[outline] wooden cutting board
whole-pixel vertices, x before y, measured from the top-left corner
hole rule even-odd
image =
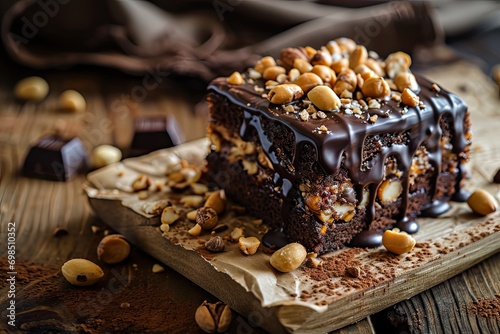
[[[260,326],[273,333],[287,332],[302,333],[323,333],[346,326],[400,301],[411,297],[463,271],[500,250],[500,213],[484,217],[473,215],[466,204],[454,203],[451,211],[436,219],[419,219],[421,229],[415,236],[417,244],[413,252],[399,256],[393,255],[381,248],[373,249],[347,248],[324,256],[323,268],[302,268],[291,273],[278,273],[269,264],[269,254],[261,250],[253,256],[243,256],[236,243],[227,240],[225,253],[211,254],[204,250],[203,244],[211,236],[190,237],[186,231],[194,224],[185,219],[174,224],[165,236],[159,229],[159,217],[144,217],[123,204],[119,192],[114,189],[112,178],[117,172],[134,174],[144,170],[136,169],[133,164],[119,164],[89,175],[95,185],[86,187],[90,203],[98,215],[115,230],[123,234],[135,245],[182,274],[228,304],[242,315],[246,315],[250,324]],[[500,151],[496,142],[498,128],[500,124],[500,115],[497,111],[497,91],[477,69],[463,63],[435,70],[429,76],[444,87],[459,93],[468,102],[472,115],[474,142],[471,163],[472,177],[466,186],[471,190],[481,187],[498,197],[499,187],[489,181],[500,165]],[[219,234],[226,238],[234,227],[244,227],[247,235],[261,236],[265,228],[259,221],[230,211],[221,220],[230,227]],[[176,153],[189,152],[188,159],[199,161],[204,158],[206,141],[199,141],[175,148]],[[154,154],[143,159],[146,164],[157,159]],[[358,275],[347,274],[347,268],[356,268]],[[170,151],[163,151],[160,155],[165,156]]]

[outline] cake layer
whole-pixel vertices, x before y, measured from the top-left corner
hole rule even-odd
[[[458,197],[470,140],[470,123],[466,105],[460,98],[418,75],[413,90],[419,97],[414,107],[401,102],[402,94],[394,90],[382,98],[372,98],[362,95],[362,89],[341,92],[342,98],[333,110],[321,109],[322,103],[311,95],[295,98],[282,104],[272,103],[279,83],[250,78],[253,74],[251,69],[237,85],[226,78],[215,79],[209,86],[208,102],[210,106],[209,135],[214,145],[207,166],[215,182],[226,190],[229,196],[247,207],[251,213],[262,218],[272,227],[281,230],[289,242],[299,241],[310,250],[321,253],[341,247],[357,235],[354,241],[361,245],[370,243],[374,235],[363,231],[380,231],[395,227],[412,232],[416,231],[415,217],[423,212],[438,214],[447,209],[447,203],[453,196]],[[325,84],[333,92],[337,85]]]

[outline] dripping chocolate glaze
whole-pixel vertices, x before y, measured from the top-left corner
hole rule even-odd
[[[368,109],[367,114],[377,115],[378,119],[374,124],[367,122],[367,115],[361,118],[339,112],[326,112],[327,119],[311,119],[305,122],[298,119],[296,114],[286,114],[280,106],[274,105],[262,96],[262,92],[256,92],[253,85],[246,84],[237,86],[228,84],[226,78],[215,79],[208,87],[209,91],[222,95],[244,110],[244,119],[240,128],[240,136],[245,140],[249,140],[250,128],[255,129],[263,149],[273,165],[275,173],[274,181],[276,186],[280,186],[284,200],[288,196],[293,184],[298,184],[301,176],[296,174],[301,157],[302,147],[306,144],[312,145],[316,151],[319,164],[326,174],[333,174],[339,171],[342,159],[360,201],[362,197],[363,189],[370,189],[370,196],[367,211],[367,229],[373,218],[375,210],[376,191],[384,177],[384,163],[388,157],[395,156],[398,161],[398,168],[404,172],[400,179],[403,184],[401,215],[398,226],[411,232],[416,232],[418,228],[413,217],[407,217],[409,193],[409,172],[412,160],[418,147],[423,144],[428,152],[429,162],[435,170],[433,185],[441,169],[441,129],[439,122],[442,116],[450,113],[452,121],[452,152],[458,156],[463,152],[468,143],[463,132],[464,120],[467,109],[466,104],[457,96],[442,89],[439,93],[432,90],[432,83],[421,76],[416,75],[420,88],[419,96],[426,108],[408,107],[404,115],[400,112],[405,106],[392,100],[382,101],[380,109]],[[273,144],[262,128],[262,120],[267,120],[281,124],[293,133],[295,140],[294,154],[291,160],[292,169],[280,163]],[[390,133],[400,134],[409,133],[409,144],[394,145],[383,147],[382,151],[372,158],[370,168],[363,167],[363,145],[367,137]],[[432,216],[440,215],[450,206],[435,200],[428,207],[424,208],[423,213]],[[374,246],[374,240],[380,240],[371,234],[365,238],[361,232],[355,240],[358,246]],[[459,185],[463,174],[462,159],[458,158],[458,175],[456,193],[461,189]],[[317,130],[322,125],[326,126],[328,133],[323,133]],[[431,199],[435,197],[436,192],[435,185],[431,195]]]

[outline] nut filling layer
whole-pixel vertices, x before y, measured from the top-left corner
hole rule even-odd
[[[210,84],[208,98],[210,115],[208,135],[212,143],[212,151],[207,158],[208,168],[213,179],[231,197],[272,227],[282,230],[289,242],[300,242],[310,251],[322,253],[339,248],[352,241],[359,245],[363,245],[363,230],[382,231],[396,227],[411,233],[416,231],[415,217],[422,213],[437,215],[447,208],[446,204],[452,197],[459,198],[465,163],[468,159],[471,136],[469,113],[462,99],[410,71],[411,57],[401,52],[393,53],[384,59],[347,39],[339,39],[319,48],[288,48],[283,50],[279,59],[264,57],[255,66],[240,74],[242,80],[216,79]]]

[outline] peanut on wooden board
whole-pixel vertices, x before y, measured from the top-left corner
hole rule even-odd
[[[113,234],[104,237],[100,242],[97,248],[97,253],[99,260],[109,264],[113,264],[121,262],[129,256],[131,247],[123,235],[117,234]]]
[[[388,230],[384,232],[382,239],[382,243],[386,249],[392,253],[399,255],[410,252],[414,247],[416,243],[415,239],[410,235],[405,232],[400,232],[399,229],[394,229],[392,230]]]
[[[496,211],[497,204],[495,198],[488,192],[482,189],[476,189],[470,196],[467,201],[467,203],[473,212],[477,213],[477,214],[485,216],[492,213]]]
[[[67,281],[74,285],[81,286],[87,286],[92,285],[96,283],[104,277],[104,273],[100,267],[96,264],[86,259],[77,258],[68,261],[62,266],[61,271],[63,275]]]

